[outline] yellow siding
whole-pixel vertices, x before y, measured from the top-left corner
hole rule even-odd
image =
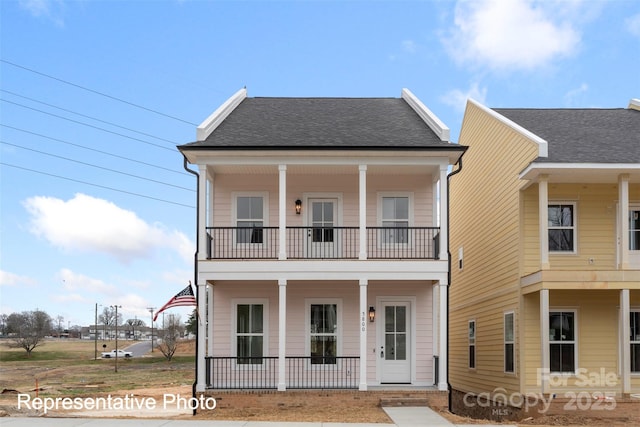
[[[523,261],[521,275],[525,276],[541,270],[540,245],[539,235],[538,192],[538,185],[532,185],[521,193],[522,203],[522,210],[521,214],[523,227],[522,228]]]
[[[524,333],[522,347],[524,356],[523,357],[524,364],[523,368],[525,377],[525,390],[532,391],[540,391],[540,386],[538,386],[538,369],[542,366],[541,357],[540,316],[540,304],[539,293],[534,293],[523,296]]]
[[[461,172],[452,178],[450,198],[451,216],[450,227],[452,262],[450,353],[450,380],[455,389],[479,392],[503,386],[509,391],[519,390],[518,375],[504,375],[503,370],[503,312],[515,309],[516,328],[519,323],[520,231],[519,214],[520,198],[519,193],[524,183],[517,176],[537,155],[537,145],[505,125],[492,118],[485,112],[472,104],[468,104],[460,139],[460,144],[469,146],[464,158],[464,166]],[[467,368],[468,358],[467,321],[475,317],[478,334],[476,370],[471,371]],[[464,270],[457,269],[459,247],[464,247]],[[516,353],[516,373],[519,368],[518,357]]]

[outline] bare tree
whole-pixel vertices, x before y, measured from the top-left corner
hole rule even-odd
[[[179,315],[169,314],[165,320],[165,327],[161,336],[161,341],[158,347],[168,362],[171,361],[177,349],[178,342],[184,330],[184,326],[181,323],[181,319]]]
[[[127,319],[125,323],[126,326],[128,330],[127,335],[132,339],[136,339],[136,328],[138,328],[146,326],[145,322],[144,321],[140,319],[135,318],[133,319]]]
[[[22,348],[27,352],[27,356],[30,357],[33,350],[38,346],[42,344],[44,337],[52,331],[52,319],[47,313],[39,310],[34,311],[25,311],[21,313],[12,313],[7,318],[7,331],[13,335],[11,347]]]
[[[60,338],[62,334],[63,330],[64,318],[62,315],[58,315],[55,319],[57,323],[57,337]]]
[[[7,323],[8,315],[6,314],[0,314],[0,336],[4,337],[5,336],[7,335]]]
[[[122,318],[122,314],[120,313],[117,314],[117,320],[116,317],[116,310],[111,307],[104,307],[102,312],[98,318],[99,322],[103,324],[107,329],[111,329],[112,326],[120,325],[123,323]],[[111,334],[108,335],[111,337]]]

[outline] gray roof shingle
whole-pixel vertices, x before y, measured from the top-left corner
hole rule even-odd
[[[351,148],[364,149],[443,149],[464,150],[462,146],[442,141],[402,98],[259,98],[244,99],[218,127],[204,140],[182,145],[181,149],[343,149]]]
[[[493,110],[532,132],[548,142],[548,157],[539,157],[534,161],[540,163],[640,163],[640,111],[629,109],[508,109],[498,108]]]

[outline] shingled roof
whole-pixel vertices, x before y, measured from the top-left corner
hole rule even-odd
[[[640,111],[632,109],[594,109],[493,109],[493,110],[535,134],[548,142],[548,157],[537,157],[535,163],[640,163]]]
[[[243,99],[205,139],[180,146],[180,150],[207,149],[392,149],[431,149],[462,150],[466,148],[441,139],[408,103],[404,98],[268,98],[256,97]]]

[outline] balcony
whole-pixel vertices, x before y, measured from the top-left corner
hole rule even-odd
[[[324,260],[347,259],[359,259],[361,233],[359,227],[286,227],[286,258],[291,260],[312,259]],[[366,227],[366,237],[367,259],[388,260],[439,260],[439,227]],[[279,227],[207,227],[207,259],[224,260],[279,260]]]

